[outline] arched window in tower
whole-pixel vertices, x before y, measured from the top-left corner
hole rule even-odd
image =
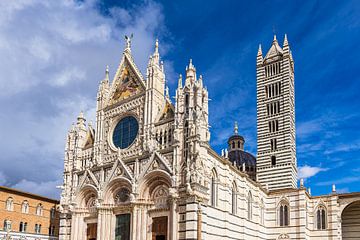
[[[5,203],[6,207],[5,205],[7,211],[13,211],[13,199],[14,198],[10,197],[6,200],[6,205]]]
[[[236,148],[235,147],[235,142],[232,142],[232,149]]]
[[[271,156],[271,165],[274,166],[276,165],[276,156]]]
[[[326,229],[326,211],[324,206],[319,206],[316,213],[317,221],[317,228],[318,230],[322,230]]]
[[[232,214],[236,214],[237,212],[237,187],[234,181],[232,188]]]
[[[252,220],[252,201],[253,201],[251,192],[249,190],[247,201],[248,206],[247,207],[248,216],[248,220]]]
[[[211,206],[215,207],[217,204],[217,175],[215,170],[214,168],[212,172],[211,183]]]
[[[280,203],[278,211],[279,213],[279,225],[282,226],[288,226],[289,224],[289,204],[286,202],[284,201]]]

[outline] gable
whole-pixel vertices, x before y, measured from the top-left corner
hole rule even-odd
[[[165,105],[161,113],[160,114],[159,122],[160,121],[174,118],[175,112],[174,113],[174,108],[172,104],[170,102],[166,101]]]
[[[121,101],[138,94],[145,91],[145,84],[142,76],[140,72],[133,61],[132,57],[127,55],[129,53],[124,53],[123,57],[113,81],[110,92],[110,99],[108,105],[111,105]]]

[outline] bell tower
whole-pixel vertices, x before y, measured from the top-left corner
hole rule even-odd
[[[273,190],[297,187],[297,166],[296,153],[295,130],[295,103],[294,80],[294,64],[286,34],[284,38],[283,48],[280,47],[275,35],[271,46],[265,57],[263,57],[260,45],[257,56],[257,150],[257,181],[270,190]]]

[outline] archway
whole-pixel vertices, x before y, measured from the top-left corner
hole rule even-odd
[[[360,201],[355,201],[347,206],[343,211],[341,216],[342,222],[342,239],[345,240],[360,240]]]

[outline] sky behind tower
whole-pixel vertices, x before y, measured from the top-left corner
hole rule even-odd
[[[234,120],[239,122],[239,132],[246,140],[245,149],[256,155],[256,52],[261,43],[264,55],[270,47],[275,33],[281,46],[286,32],[295,62],[297,153],[300,177],[305,178],[305,185],[312,188],[313,195],[330,193],[333,182],[341,192],[360,191],[360,104],[359,95],[360,83],[358,75],[360,50],[357,45],[360,40],[360,6],[357,1],[208,1],[134,1],[89,0],[74,1],[15,0],[0,2],[0,72],[0,101],[1,105],[0,120],[0,184],[18,188],[57,198],[59,193],[54,187],[62,183],[63,158],[66,133],[82,109],[89,121],[94,120],[97,88],[99,83],[104,77],[105,66],[110,65],[110,75],[113,76],[119,63],[124,45],[123,35],[133,33],[132,51],[137,64],[144,74],[148,57],[152,53],[155,39],[159,38],[161,56],[165,63],[166,77],[171,96],[175,94],[175,89],[179,73],[184,74],[186,66],[191,58],[209,91],[210,105],[211,144],[217,152],[226,147],[226,141],[233,131]]]

